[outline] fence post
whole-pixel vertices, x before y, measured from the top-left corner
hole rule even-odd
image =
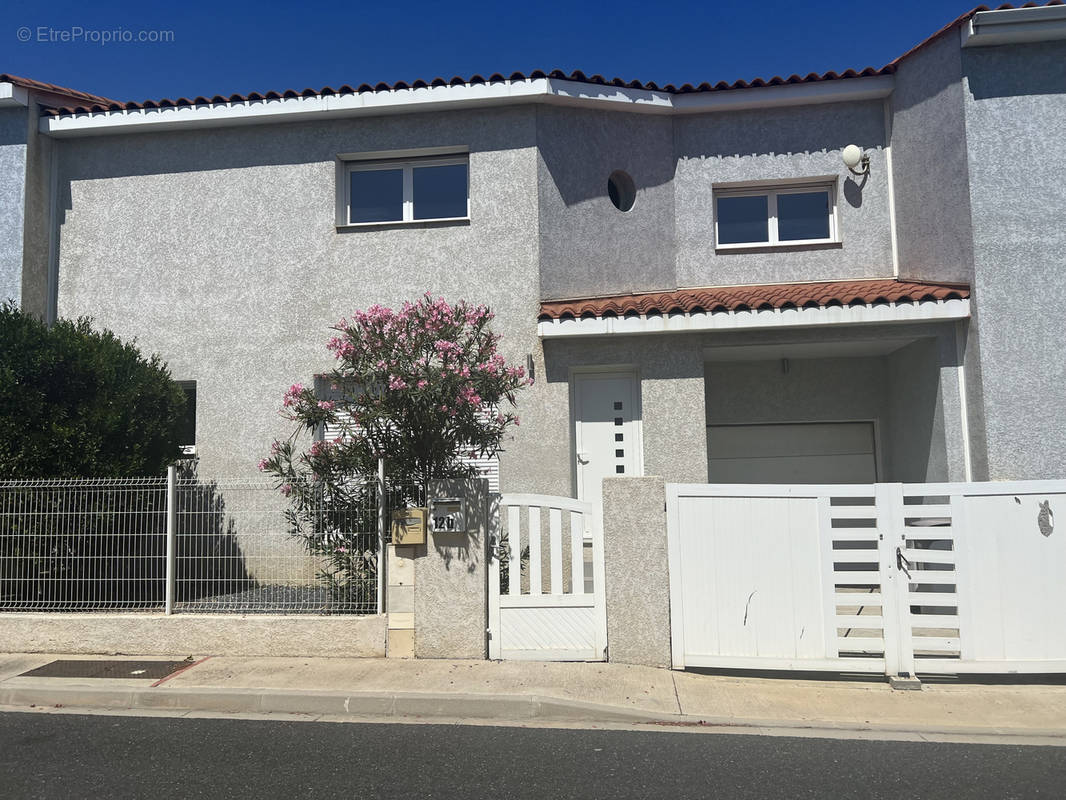
[[[906,538],[903,484],[875,484],[875,499],[878,521],[881,586],[883,606],[882,613],[886,674],[913,677],[915,668],[909,602],[909,577],[900,569],[897,551],[906,548]]]
[[[175,573],[176,569],[176,465],[169,465],[167,473],[166,504],[166,561],[165,584],[165,615],[171,615],[173,611],[176,577]]]
[[[385,587],[387,583],[387,569],[388,555],[386,547],[387,503],[385,480],[385,463],[383,458],[379,458],[378,463],[377,486],[378,508],[378,569],[376,593],[377,613],[381,614],[385,612]]]

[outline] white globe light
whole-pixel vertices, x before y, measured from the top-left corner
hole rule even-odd
[[[848,168],[853,170],[860,165],[862,157],[862,150],[857,146],[853,144],[848,144],[843,150],[841,155],[844,163]]]

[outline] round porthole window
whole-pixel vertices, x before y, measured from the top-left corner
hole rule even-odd
[[[623,170],[616,170],[608,177],[608,194],[611,201],[616,208],[623,212],[628,212],[633,208],[636,198],[636,187],[630,175]]]

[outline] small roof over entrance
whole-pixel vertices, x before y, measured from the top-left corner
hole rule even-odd
[[[722,329],[943,320],[968,318],[970,290],[967,285],[883,279],[716,287],[547,302],[540,304],[539,333],[541,337],[679,332]]]

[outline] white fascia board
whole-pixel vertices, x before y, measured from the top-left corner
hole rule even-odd
[[[680,113],[702,113],[716,111],[730,111],[769,107],[781,107],[885,98],[893,91],[894,78],[891,74],[858,78],[846,78],[814,82],[699,93],[697,92],[673,96],[673,109]]]
[[[0,83],[0,107],[28,106],[28,93],[26,89],[6,81]]]
[[[152,130],[187,129],[294,121],[318,118],[422,112],[535,102],[663,114],[703,112],[861,100],[886,96],[892,91],[893,76],[875,76],[801,84],[674,95],[662,92],[547,78],[482,84],[428,87],[337,95],[260,100],[188,107],[142,109],[98,112],[56,117],[41,117],[40,132],[56,137],[80,136]]]
[[[64,117],[41,117],[40,131],[56,137],[134,132],[138,130],[171,130],[296,121],[319,118],[418,112],[497,104],[507,104],[541,100],[547,93],[547,79],[503,83],[425,87],[375,92],[259,100],[187,107],[141,109],[87,113]]]
[[[987,46],[1059,40],[1066,39],[1066,5],[1008,9],[978,12],[961,29],[961,47]]]
[[[581,319],[546,320],[538,322],[538,335],[542,338],[622,336],[714,331],[896,323],[912,323],[964,319],[970,317],[970,303],[968,299],[854,306],[780,309],[621,317],[601,317]]]

